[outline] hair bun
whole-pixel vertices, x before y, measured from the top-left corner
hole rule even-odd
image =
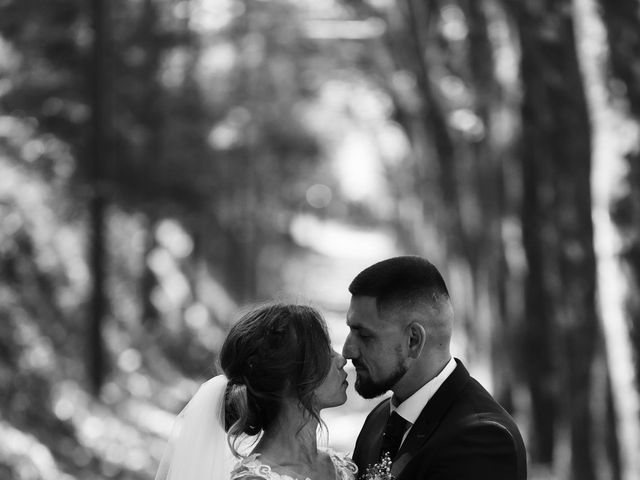
[[[330,341],[326,325],[319,312],[310,306],[288,304],[266,304],[249,311],[236,322],[225,339],[220,352],[220,366],[229,379],[226,403],[225,423],[228,429],[232,451],[236,441],[244,434],[253,436],[269,428],[277,419],[286,401],[294,394],[312,418],[320,421],[314,405],[315,390],[324,380],[331,366],[331,354]]]
[[[244,376],[240,375],[234,375],[228,379],[228,382],[230,386],[236,386],[245,385],[246,387],[246,380]]]
[[[242,434],[255,435],[261,431],[262,427],[259,421],[259,417],[249,397],[248,386],[244,383],[232,383],[230,380],[227,389],[225,404],[225,429],[232,435],[236,436]]]

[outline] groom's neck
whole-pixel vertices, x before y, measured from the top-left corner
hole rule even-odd
[[[415,362],[398,383],[392,388],[393,394],[392,401],[396,407],[416,392],[440,373],[451,359],[451,355],[448,353],[445,355],[440,355],[429,358],[425,358]]]

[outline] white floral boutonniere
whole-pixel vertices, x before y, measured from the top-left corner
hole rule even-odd
[[[381,460],[377,463],[368,466],[365,473],[359,480],[395,480],[395,477],[391,474],[391,470],[392,462],[387,452],[386,451]]]

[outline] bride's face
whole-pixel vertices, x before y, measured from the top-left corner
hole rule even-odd
[[[346,361],[342,355],[332,350],[332,359],[330,369],[322,384],[315,390],[315,395],[316,405],[318,409],[332,407],[341,405],[345,403],[347,398],[346,391],[348,384],[346,379],[347,375],[344,369]]]

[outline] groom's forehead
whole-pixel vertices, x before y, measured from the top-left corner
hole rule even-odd
[[[371,331],[375,330],[386,329],[390,326],[388,321],[387,321],[379,315],[375,300],[373,297],[362,297],[359,299],[352,302],[347,313],[347,326],[352,330],[367,330]],[[369,300],[362,301],[361,298],[369,298]]]
[[[349,313],[370,316],[377,316],[377,301],[376,297],[370,296],[352,296],[350,301],[349,308]]]
[[[357,324],[366,323],[376,320],[378,315],[377,311],[376,300],[374,297],[352,297],[347,314],[347,323],[349,326]]]

